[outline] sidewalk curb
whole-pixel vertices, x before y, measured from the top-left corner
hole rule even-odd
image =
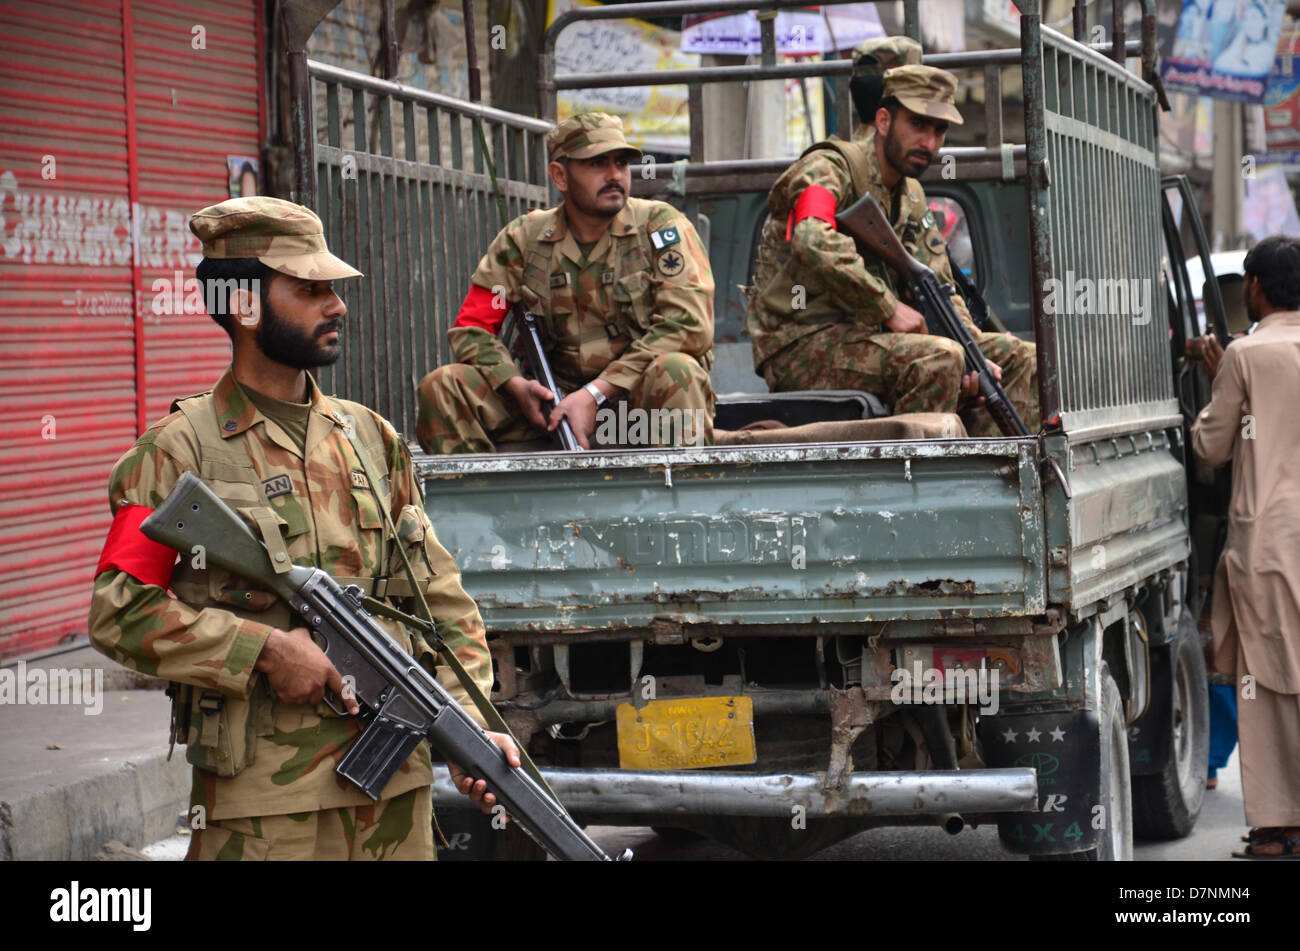
[[[178,815],[188,806],[191,768],[182,755],[174,755],[170,763],[163,751],[133,758],[112,771],[62,786],[54,786],[17,799],[0,801],[0,860],[90,860],[109,840],[116,839],[136,849],[175,833]]]

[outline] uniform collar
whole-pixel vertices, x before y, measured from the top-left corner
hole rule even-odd
[[[217,418],[218,430],[223,438],[229,438],[242,433],[259,422],[268,422],[267,417],[260,412],[234,377],[233,366],[227,369],[213,390],[213,403]],[[332,425],[342,428],[346,425],[344,420],[338,416],[332,404],[324,397],[311,374],[306,373],[309,401],[312,405],[312,416],[323,416]]]
[[[577,240],[568,227],[563,204],[547,212],[552,218],[545,222],[539,241],[554,244],[558,243],[560,252],[575,262],[579,262],[583,256]],[[609,247],[607,241],[610,236],[617,238],[631,235],[635,228],[635,217],[631,207],[633,199],[629,197],[627,202],[617,215],[612,219],[609,227],[600,237],[592,249],[587,259],[589,262],[604,255]]]

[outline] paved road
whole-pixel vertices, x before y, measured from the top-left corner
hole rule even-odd
[[[978,860],[1027,861],[1026,857],[1010,853],[1001,846],[995,826],[982,826],[977,829],[967,829],[953,837],[939,828],[882,828],[864,832],[813,855],[808,861]],[[1203,811],[1191,836],[1172,842],[1135,842],[1135,861],[1199,861],[1212,860],[1241,861],[1232,859],[1229,852],[1240,846],[1239,835],[1246,831],[1241,793],[1239,763],[1235,752],[1227,767],[1219,771],[1219,788],[1207,792]],[[669,843],[647,828],[624,828],[605,826],[588,828],[594,839],[610,854],[630,847],[638,860],[669,861],[744,861],[747,857],[730,848],[710,842]]]

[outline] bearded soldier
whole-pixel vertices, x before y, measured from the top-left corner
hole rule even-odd
[[[173,681],[173,741],[185,743],[193,770],[191,859],[432,859],[434,855],[431,808],[432,764],[427,743],[421,743],[375,801],[333,770],[363,726],[355,716],[339,716],[321,701],[328,687],[356,714],[358,707],[331,661],[292,616],[288,604],[211,564],[198,552],[178,553],[143,536],[139,525],[166,497],[184,472],[193,472],[245,520],[265,544],[274,564],[322,567],[338,580],[411,611],[413,593],[395,546],[404,546],[441,635],[483,693],[491,688],[492,674],[481,614],[461,586],[456,564],[433,535],[407,448],[386,420],[360,404],[324,397],[306,370],[335,362],[340,352],[339,328],[347,311],[331,282],[361,274],[328,252],[319,218],[307,208],[271,197],[233,199],[195,213],[189,225],[204,247],[196,272],[212,317],[232,337],[233,363],[210,392],[181,400],[116,463],[108,490],[114,521],[96,573],[89,625],[93,645],[127,667]],[[403,647],[433,671],[433,649],[398,623],[376,618]],[[483,784],[452,767],[453,780],[488,812],[494,799]],[[484,719],[448,669],[440,667],[437,678],[481,726]],[[518,752],[507,735],[490,734],[517,767]]]
[[[630,160],[640,153],[624,139],[621,119],[601,113],[584,113],[560,123],[548,137],[549,175],[565,201],[556,208],[532,211],[510,222],[494,239],[474,271],[469,291],[448,337],[458,363],[435,369],[420,382],[416,435],[429,453],[492,452],[496,443],[542,437],[567,417],[582,447],[591,448],[599,407],[625,399],[632,409],[678,411],[668,432],[650,432],[650,443],[711,443],[714,400],[708,373],[712,363],[714,285],[705,247],[688,219],[666,202],[630,198]],[[554,346],[553,371],[564,393],[552,394],[541,384],[522,375],[498,336],[510,304],[521,301],[538,317]],[[541,405],[552,398],[560,401],[547,417]]]
[[[971,435],[999,435],[993,419],[974,402],[978,392],[977,374],[964,374],[964,356],[957,342],[928,333],[924,318],[909,302],[905,283],[877,257],[860,255],[852,238],[837,232],[834,217],[867,193],[876,197],[907,251],[951,285],[952,272],[944,242],[917,178],[936,157],[950,124],[963,122],[954,104],[956,80],[950,73],[920,64],[920,46],[911,41],[891,38],[858,48],[858,60],[903,62],[883,73],[883,98],[873,112],[860,116],[870,127],[850,143],[832,137],[808,149],[778,180],[768,195],[771,215],[763,230],[747,315],[756,368],[772,390],[841,389],[869,391],[892,403],[895,413],[957,412],[961,407]],[[959,293],[951,299],[1023,421],[1034,431],[1038,424],[1035,347],[1011,335],[983,333],[975,326]]]

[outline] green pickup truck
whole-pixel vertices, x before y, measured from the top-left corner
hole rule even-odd
[[[926,62],[983,79],[985,145],[948,148],[924,179],[934,209],[943,213],[955,264],[968,272],[1002,327],[1038,342],[1043,433],[1027,438],[977,438],[908,425],[873,397],[851,393],[770,394],[753,371],[739,286],[749,282],[769,186],[789,160],[705,162],[694,137],[691,160],[633,189],[673,200],[701,222],[717,279],[719,427],[729,430],[763,417],[791,425],[712,447],[416,458],[431,517],[486,620],[497,677],[492,698],[578,821],[699,833],[758,857],[801,857],[873,825],[996,825],[1007,849],[1041,859],[1130,859],[1133,838],[1186,836],[1202,807],[1208,751],[1206,676],[1197,624],[1224,507],[1223,487],[1190,454],[1187,429],[1210,394],[1204,373],[1183,355],[1197,321],[1183,244],[1210,260],[1186,181],[1160,178],[1153,2],[1145,3],[1146,40],[1096,48],[1042,26],[1037,3],[1023,2],[1021,48],[927,55]],[[654,75],[555,76],[554,37],[574,20],[680,13],[680,2],[572,10],[550,27],[541,73],[552,111],[557,89],[655,83]],[[701,86],[719,79],[828,76],[838,84],[837,113],[847,127],[847,62],[778,66],[770,55],[761,64],[682,71],[695,113]],[[465,812],[446,811],[454,851],[518,857],[527,851],[507,833],[475,834]],[[324,196],[343,195],[344,208],[326,223],[348,229],[345,145],[335,128],[317,147]],[[479,106],[463,111],[497,122],[498,173],[507,177],[539,129]],[[537,184],[507,187],[512,203],[540,203]],[[444,777],[433,791],[438,807],[464,804]],[[342,81],[342,71],[311,65],[317,80]],[[504,160],[507,134],[526,143]],[[452,107],[423,93],[415,107]],[[386,96],[389,88],[368,78],[355,82]],[[1221,304],[1206,305],[1221,332]],[[438,319],[454,313],[454,287]]]

